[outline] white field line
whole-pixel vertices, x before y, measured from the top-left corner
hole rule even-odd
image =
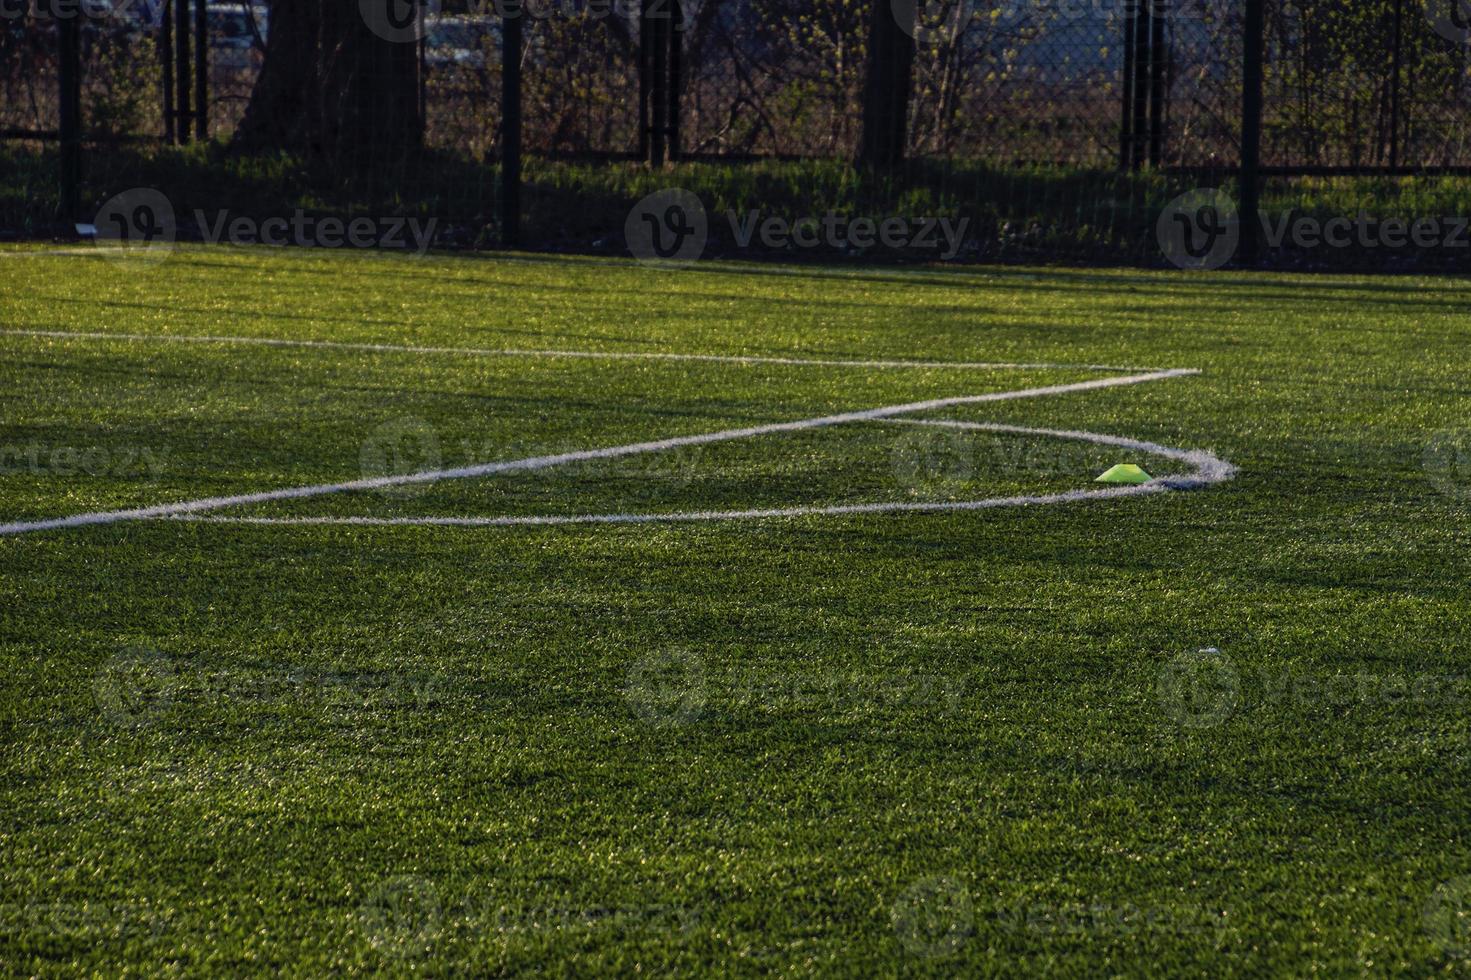
[[[289,348],[306,348],[381,353],[426,354],[489,357],[540,357],[606,360],[640,360],[810,367],[889,369],[1013,370],[1075,370],[1121,372],[1157,371],[1161,369],[1096,364],[926,361],[842,359],[644,352],[594,351],[551,349],[503,349],[425,346],[241,336],[147,334],[16,329],[0,328],[0,336],[58,339],[258,346]]]
[[[103,255],[132,250],[122,246],[114,247],[77,246],[45,249],[10,249],[0,250],[0,257],[16,258],[73,255]]]
[[[917,425],[1045,436],[1119,447],[1187,463],[1194,468],[1194,473],[1184,476],[1158,477],[1149,482],[1162,484],[1169,489],[1193,489],[1228,481],[1237,474],[1235,466],[1204,450],[1184,450],[1142,440],[1092,433],[1076,430],[1059,430],[1008,425],[947,420],[894,419],[883,420],[889,424]]]
[[[1066,503],[1137,496],[1172,490],[1194,489],[1229,480],[1236,474],[1235,466],[1203,450],[1183,450],[1129,438],[1070,430],[1057,430],[986,423],[950,421],[882,419],[886,422],[938,426],[1053,437],[1121,447],[1190,463],[1195,471],[1187,475],[1158,477],[1144,484],[1121,486],[1038,495],[1029,495],[946,502],[895,502],[720,511],[485,517],[305,517],[289,518],[182,515],[164,519],[197,522],[266,525],[446,526],[460,527],[543,526],[578,524],[636,524],[722,521],[821,516],[951,512]]]
[[[978,404],[1124,386],[1198,374],[1195,369],[1175,369],[1018,390],[927,400],[846,413],[559,454],[480,464],[473,466],[266,491],[231,496],[207,498],[130,509],[88,513],[61,518],[16,522],[0,525],[0,536],[134,520],[169,518],[238,506],[356,491],[544,469],[568,463],[625,456],[855,422],[873,421],[957,405]]]

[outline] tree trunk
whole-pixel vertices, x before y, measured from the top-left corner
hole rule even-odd
[[[321,0],[273,0],[270,6],[270,19],[264,60],[242,120],[232,140],[234,146],[249,151],[284,149],[316,156],[321,149],[310,145],[311,133],[319,127],[309,120],[315,107],[309,95],[319,87],[318,42],[321,29]]]
[[[422,146],[424,122],[420,112],[418,46],[412,29],[398,33],[390,40],[367,23],[358,3],[341,0],[274,0],[264,63],[233,145],[249,151],[283,150],[326,165],[341,173],[361,175],[397,166]],[[376,0],[389,5],[396,0]]]
[[[859,164],[877,170],[891,169],[903,161],[907,138],[907,113],[912,84],[912,71],[915,54],[914,38],[916,7],[914,0],[871,0],[871,11],[867,74],[864,91],[862,129],[858,160]]]

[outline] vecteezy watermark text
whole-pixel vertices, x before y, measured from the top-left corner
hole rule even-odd
[[[1226,11],[1225,0],[986,0],[889,0],[891,12],[901,29],[918,40],[941,45],[956,44],[967,31],[1016,31],[1085,20],[1093,23],[1114,25],[1140,18],[1157,18],[1177,24],[1188,20],[1209,21],[1220,18]]]
[[[167,468],[167,450],[146,447],[52,446],[33,441],[25,444],[0,444],[0,475],[28,474],[67,477],[80,475],[125,478],[159,478]]]
[[[1166,906],[1097,900],[1088,901],[1003,903],[993,911],[979,909],[965,883],[955,876],[941,875],[915,881],[892,903],[891,914],[895,936],[906,955],[920,959],[942,960],[960,952],[969,942],[980,923],[995,924],[1009,932],[1043,936],[1112,937],[1156,933],[1179,935],[1203,933],[1222,924],[1223,916],[1203,905],[1172,902]]]
[[[358,909],[358,934],[378,951],[400,959],[425,955],[436,946],[474,934],[495,933],[505,939],[561,934],[565,935],[588,934],[598,931],[668,936],[678,939],[690,936],[699,924],[698,910],[670,903],[638,904],[628,902],[585,904],[569,901],[539,903],[531,896],[476,889],[459,896],[444,891],[426,878],[416,875],[401,875],[374,883],[367,891]]]
[[[492,15],[504,18],[524,17],[532,20],[573,19],[601,20],[614,17],[627,21],[637,20],[642,10],[650,20],[670,19],[675,21],[677,30],[683,26],[672,0],[557,0],[470,0],[470,11],[482,15]]]
[[[707,712],[772,711],[919,710],[938,714],[957,710],[965,698],[968,681],[964,676],[899,673],[860,673],[818,670],[746,670],[718,674],[708,669],[704,657],[692,651],[673,649],[646,655],[633,664],[627,676],[623,695],[634,714],[656,728],[689,725]]]
[[[895,216],[878,219],[866,217],[849,218],[832,214],[788,219],[778,216],[762,217],[758,211],[751,210],[741,214],[731,210],[726,213],[735,242],[741,248],[748,248],[754,239],[767,249],[808,248],[826,247],[833,250],[867,250],[879,245],[891,250],[925,250],[935,253],[941,260],[952,260],[959,252],[970,219],[928,216],[909,218]]]
[[[1466,0],[1427,0],[1423,7],[1425,15],[1436,33],[1455,44],[1462,45],[1471,40],[1471,7]]]
[[[299,208],[287,215],[261,217],[234,215],[227,209],[211,212],[196,208],[192,213],[195,237],[209,244],[216,244],[403,250],[423,256],[434,240],[439,219],[404,216],[360,216],[348,218],[332,215],[312,215]],[[92,228],[96,240],[132,262],[140,257],[162,262],[181,236],[181,216],[177,216],[172,201],[153,188],[133,188],[109,198],[97,210]]]
[[[1177,655],[1158,670],[1155,687],[1158,703],[1164,714],[1184,729],[1211,729],[1235,716],[1260,710],[1300,712],[1349,710],[1354,707],[1410,706],[1425,710],[1459,708],[1471,703],[1471,675],[1431,673],[1348,673],[1314,674],[1292,666],[1241,666],[1218,648],[1209,648]]]
[[[150,648],[127,647],[102,664],[92,680],[93,695],[102,717],[120,729],[139,729],[168,724],[204,710],[261,708],[274,725],[279,710],[287,706],[320,713],[402,712],[416,717],[459,695],[456,679],[439,673],[416,671],[371,671],[313,670],[298,666],[285,667],[263,666],[245,668],[232,661],[200,657],[172,657]]]
[[[832,213],[794,217],[761,213],[756,210],[727,210],[724,215],[732,245],[742,250],[758,247],[773,251],[824,249],[839,252],[864,252],[877,247],[933,257],[946,262],[960,253],[971,219],[946,216],[851,216]],[[631,208],[624,225],[624,238],[630,253],[640,261],[669,266],[685,265],[702,258],[709,242],[711,221],[700,197],[682,188],[667,188],[644,197]]]
[[[432,241],[437,222],[436,218],[421,219],[410,217],[359,217],[348,219],[333,216],[317,217],[298,209],[289,217],[278,216],[261,219],[242,216],[232,217],[228,211],[217,211],[212,218],[201,209],[193,212],[203,240],[211,245],[226,241],[231,244],[336,248],[348,247],[357,248],[411,249],[418,255],[424,255]]]
[[[455,16],[472,18],[525,19],[536,21],[563,20],[582,20],[595,21],[616,18],[630,23],[642,17],[651,20],[672,20],[674,30],[685,30],[684,11],[671,0],[469,0],[456,9]],[[439,0],[359,0],[359,13],[365,25],[377,36],[392,43],[417,43],[431,33],[445,5]],[[487,28],[480,36],[487,41],[495,38]]]
[[[141,0],[0,0],[0,22],[25,20],[44,21],[90,20],[99,21],[124,18],[133,7],[141,5]]]
[[[1471,217],[1455,215],[1373,215],[1361,209],[1357,214],[1325,217],[1284,212],[1262,212],[1257,215],[1256,239],[1267,249],[1392,251],[1410,249],[1422,251],[1459,251],[1471,249]],[[1233,200],[1221,189],[1199,188],[1176,197],[1165,206],[1156,222],[1156,237],[1164,257],[1179,268],[1218,269],[1236,257],[1243,235],[1248,232]]]

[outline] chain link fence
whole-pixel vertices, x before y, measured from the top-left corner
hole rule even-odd
[[[1289,266],[1325,260],[1270,240],[1277,216],[1353,216],[1386,208],[1449,217],[1471,208],[1470,11],[1463,0],[480,0],[362,0],[345,12],[320,0],[0,0],[0,149],[11,177],[0,183],[0,234],[62,235],[117,192],[144,185],[165,193],[177,211],[409,213],[437,219],[436,247],[499,245],[625,251],[624,225],[639,200],[667,187],[688,190],[711,214],[711,254],[792,253],[792,245],[743,244],[729,213],[798,220],[832,214],[967,219],[967,239],[953,258],[1169,261],[1161,223],[1180,199],[1213,192],[1214,221],[1254,240],[1266,231],[1270,254]],[[898,132],[898,161],[865,161],[865,127]],[[875,64],[903,80],[902,91],[874,94]],[[1259,158],[1242,160],[1254,114],[1260,120]],[[1260,66],[1260,101],[1250,71],[1254,52]],[[1260,214],[1233,212],[1256,199]],[[870,258],[884,249],[846,249]]]

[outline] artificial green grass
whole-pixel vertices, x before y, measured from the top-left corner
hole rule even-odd
[[[1455,974],[1471,967],[1468,704],[1466,287],[1460,281],[1048,270],[857,272],[729,265],[670,272],[610,261],[181,249],[160,265],[0,248],[0,329],[309,338],[411,345],[1196,367],[1201,377],[934,412],[945,417],[1110,433],[1214,451],[1242,468],[1235,481],[1204,491],[1033,509],[628,527],[466,528],[129,523],[0,539],[0,965],[15,974],[482,974],[1081,975]],[[415,418],[435,434],[445,465],[1099,376],[1076,371],[891,371],[442,355],[0,336],[0,445],[38,449],[0,459],[0,522],[361,476],[364,445],[382,425]],[[969,467],[928,469],[902,430],[877,427],[689,452],[664,469],[648,461],[261,508],[279,514],[537,513],[966,496],[1079,488],[1112,462],[1158,463],[1037,440],[940,446]]]

